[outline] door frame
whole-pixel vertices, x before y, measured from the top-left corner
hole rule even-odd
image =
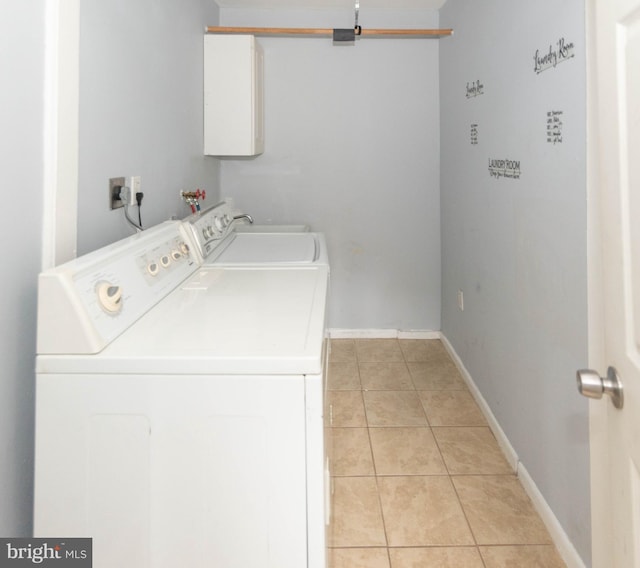
[[[588,311],[588,368],[602,371],[608,367],[605,357],[604,292],[602,247],[603,231],[601,217],[601,201],[603,196],[600,184],[597,93],[597,58],[595,46],[596,36],[596,3],[600,0],[585,0],[586,16],[587,106],[587,239]],[[609,460],[601,458],[608,455],[608,401],[589,400],[590,477],[592,562],[593,568],[606,567],[612,556],[610,545],[613,541],[613,525],[611,521],[610,496],[608,492],[611,486]]]
[[[80,44],[80,0],[46,0],[45,4],[44,87],[44,106],[43,159],[44,165],[43,188],[43,220],[41,269],[44,270],[76,257],[77,253],[77,217],[79,150],[79,66]]]

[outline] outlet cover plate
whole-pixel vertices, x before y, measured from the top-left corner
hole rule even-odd
[[[123,207],[124,205],[119,196],[120,190],[125,184],[125,177],[118,177],[114,178],[109,178],[109,202],[111,210]]]

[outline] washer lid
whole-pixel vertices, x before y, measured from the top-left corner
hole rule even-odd
[[[202,268],[100,353],[86,356],[47,356],[38,358],[37,369],[39,373],[86,373],[180,375],[203,374],[211,375],[228,374],[290,375],[319,374],[322,370],[328,278],[328,266],[288,267],[220,267],[214,265]]]
[[[289,263],[302,264],[315,262],[318,258],[320,250],[320,243],[317,233],[303,232],[305,233],[237,233],[231,244],[216,258],[215,263]]]

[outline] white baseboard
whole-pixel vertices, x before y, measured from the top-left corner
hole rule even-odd
[[[449,341],[444,335],[440,334],[440,339],[459,370],[471,393],[484,415],[497,441],[513,471],[517,473],[518,465],[518,457],[512,445],[493,414],[489,406],[480,392],[467,369]]]
[[[329,337],[336,339],[430,339],[439,339],[441,335],[440,331],[420,330],[409,330],[383,329],[329,329]]]
[[[587,568],[551,509],[521,461],[518,466],[518,477],[521,483],[550,534],[558,551],[568,568]]]
[[[440,339],[456,365],[481,410],[485,416],[494,435],[507,460],[516,473],[525,491],[528,495],[546,527],[558,551],[568,568],[585,568],[585,565],[566,533],[526,469],[519,459],[517,454],[479,390],[470,374],[446,337],[440,333]]]
[[[439,331],[417,330],[412,330],[404,331],[400,330],[398,333],[398,339],[438,339],[441,337],[441,333]]]

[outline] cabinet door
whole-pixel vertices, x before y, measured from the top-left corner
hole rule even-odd
[[[219,156],[239,156],[256,155],[262,153],[264,145],[263,126],[263,58],[262,49],[253,36],[243,35],[205,35],[204,40],[204,154]]]

